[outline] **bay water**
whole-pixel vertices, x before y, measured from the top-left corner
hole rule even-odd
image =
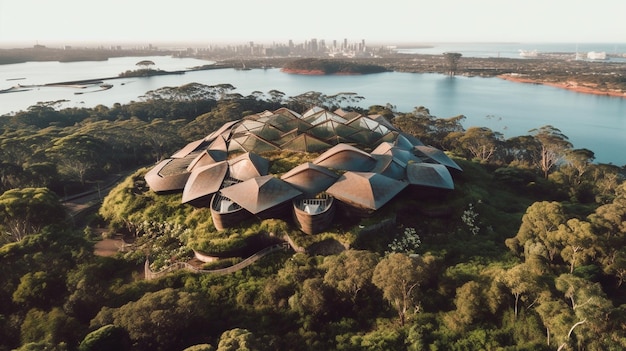
[[[528,134],[529,130],[549,124],[561,130],[577,148],[586,148],[595,152],[596,162],[626,165],[626,98],[582,94],[548,86],[510,82],[497,78],[463,77],[432,74],[392,72],[355,76],[310,76],[286,74],[276,68],[247,70],[221,69],[198,71],[188,71],[184,74],[107,80],[103,82],[112,85],[110,89],[102,90],[99,83],[85,88],[41,86],[45,84],[90,79],[114,77],[125,71],[137,69],[136,63],[147,59],[156,63],[152,68],[170,71],[185,70],[212,62],[197,59],[162,56],[113,58],[109,60],[65,63],[53,62],[30,62],[0,66],[0,90],[18,87],[10,92],[0,93],[0,115],[10,114],[27,108],[40,102],[64,100],[58,107],[93,107],[101,104],[110,107],[114,104],[139,100],[146,92],[167,86],[174,87],[193,82],[209,85],[232,84],[236,92],[245,96],[255,91],[267,93],[271,90],[279,90],[289,97],[312,91],[330,95],[342,92],[353,92],[365,98],[358,104],[362,107],[391,104],[400,112],[409,112],[420,105],[428,108],[433,116],[443,118],[465,115],[464,127],[485,126],[503,134],[505,138]]]

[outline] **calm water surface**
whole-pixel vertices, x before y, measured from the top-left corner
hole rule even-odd
[[[82,89],[59,87],[34,87],[25,91],[0,94],[0,115],[22,110],[41,101],[69,100],[62,107],[92,107],[100,104],[108,106],[137,100],[148,91],[167,86],[178,86],[192,82],[210,85],[228,83],[236,87],[236,92],[246,96],[254,91],[268,92],[273,89],[281,91],[289,97],[311,91],[317,91],[329,95],[341,92],[354,92],[366,98],[359,105],[366,107],[376,104],[393,104],[400,112],[408,112],[419,106],[427,107],[433,115],[441,118],[465,115],[464,127],[486,126],[509,137],[527,134],[529,130],[549,124],[558,128],[569,137],[575,148],[588,148],[595,152],[597,162],[626,165],[626,99],[582,94],[545,86],[509,82],[496,78],[449,77],[437,74],[422,74],[393,72],[359,76],[304,76],[285,74],[276,69],[242,71],[230,69],[188,72],[183,75],[176,75],[108,80],[114,87],[104,91],[97,85]],[[36,62],[0,66],[0,90],[20,84],[24,86],[93,78],[113,77],[124,71],[137,69],[136,63],[147,58],[155,63],[154,68],[166,70],[182,70],[207,63],[207,61],[158,56],[117,58],[99,62],[78,62],[74,63]]]

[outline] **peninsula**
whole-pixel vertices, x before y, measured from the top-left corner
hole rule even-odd
[[[626,98],[626,62],[601,62],[564,59],[558,56],[554,57],[536,59],[512,58],[488,58],[460,57],[454,75],[467,76],[495,77],[521,83],[543,84],[587,94],[612,96]],[[443,55],[403,54],[390,54],[377,57],[324,59],[319,62],[349,62],[356,67],[380,67],[381,71],[391,71],[417,73],[432,73],[449,74],[450,69],[449,63]],[[244,61],[247,68],[257,68],[278,67],[288,73],[313,74],[330,74],[322,69],[302,69],[302,58],[278,57],[251,57],[243,59],[225,59],[220,62],[225,66],[234,66]]]
[[[239,47],[237,51],[217,50],[203,50],[171,51],[152,48],[128,49],[55,49],[38,46],[34,48],[14,49],[0,49],[0,64],[6,64],[30,61],[59,61],[63,62],[80,61],[106,60],[111,57],[134,56],[164,56],[191,57],[214,61],[215,65],[193,68],[197,69],[238,68],[243,66],[247,69],[262,68],[280,68],[286,73],[309,74],[363,74],[390,71],[420,73],[437,73],[467,76],[496,77],[520,83],[543,84],[583,93],[626,98],[626,61],[608,61],[578,60],[571,55],[560,53],[547,54],[534,58],[508,58],[492,57],[488,58],[460,57],[453,70],[445,55],[413,54],[405,54],[390,50],[381,49],[364,56],[341,56],[331,57],[323,52],[284,52],[277,50],[270,52],[255,52],[243,54]]]

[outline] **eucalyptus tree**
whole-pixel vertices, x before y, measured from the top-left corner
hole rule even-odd
[[[462,149],[467,150],[472,157],[482,162],[489,162],[496,153],[503,138],[501,133],[495,132],[488,128],[484,127],[470,127],[457,139]]]
[[[559,225],[558,232],[563,249],[560,254],[563,259],[570,264],[570,273],[573,273],[577,264],[584,264],[590,258],[595,256],[597,248],[596,243],[596,236],[593,231],[591,223],[573,218],[564,223]]]
[[[199,294],[168,288],[153,292],[148,292],[136,301],[131,301],[117,308],[104,307],[92,321],[91,323],[94,328],[99,328],[111,324],[124,328],[128,333],[133,344],[133,350],[165,350],[182,349],[188,342],[187,337],[208,332],[209,318],[211,309],[210,302],[204,297]]]
[[[62,205],[58,196],[47,188],[24,188],[9,190],[0,195],[0,226],[2,238],[7,241],[14,242],[20,241],[28,235],[36,233],[46,226],[62,222],[65,218],[65,209]]]
[[[568,141],[568,137],[563,134],[560,130],[550,125],[546,125],[539,128],[530,130],[530,132],[540,144],[540,148],[536,160],[536,164],[543,174],[546,179],[549,173],[557,166],[558,166],[573,145]]]
[[[520,301],[521,302],[525,302],[528,307],[532,306],[538,297],[541,290],[539,277],[533,273],[528,263],[521,263],[505,271],[503,275],[500,279],[510,291],[514,298],[514,315],[517,320]]]
[[[567,219],[562,203],[543,201],[537,202],[528,207],[522,218],[522,223],[515,238],[506,239],[506,245],[515,252],[521,253],[521,249],[525,247],[527,242],[534,243],[539,243],[546,248],[549,260],[553,263],[556,256],[562,251],[562,245],[559,238],[558,230],[560,225],[566,223]]]
[[[281,104],[283,103],[284,97],[286,95],[284,92],[277,90],[273,89],[268,92],[270,98],[270,102]]]
[[[566,323],[565,326],[568,331],[566,335],[560,335],[560,340],[559,349],[564,348],[570,341],[573,335],[575,335],[579,345],[595,345],[589,349],[606,349],[608,345],[606,345],[604,340],[598,340],[598,335],[605,335],[612,332],[610,320],[614,308],[612,302],[608,300],[599,283],[594,283],[582,278],[569,274],[564,274],[555,279],[555,286],[565,300],[569,309],[568,317],[560,319],[559,323]]]
[[[458,64],[462,56],[462,54],[461,53],[451,52],[447,52],[443,54],[445,58],[448,65],[447,70],[448,68],[448,72],[447,72],[450,76],[454,76],[456,73],[458,68]]]
[[[359,293],[371,285],[373,273],[379,259],[378,255],[372,252],[359,250],[347,250],[338,255],[326,257],[323,266],[328,267],[324,277],[324,282],[333,287],[346,296],[354,303]]]
[[[54,140],[52,145],[45,153],[59,164],[59,171],[72,179],[79,180],[83,185],[90,172],[96,177],[101,177],[105,166],[109,160],[109,151],[111,147],[102,140],[85,134],[73,134],[61,137]]]
[[[623,183],[617,190],[617,195],[612,202],[603,205],[599,207],[588,217],[593,226],[593,229],[597,236],[597,245],[601,253],[599,258],[606,273],[615,275],[618,281],[618,286],[622,285],[626,275],[626,183]]]
[[[219,342],[217,347],[217,351],[236,351],[243,350],[254,351],[262,349],[260,342],[256,338],[253,333],[252,333],[246,329],[238,328],[228,330],[222,333],[220,337]]]
[[[417,298],[418,294],[419,286],[430,277],[430,270],[434,261],[434,257],[430,256],[423,257],[419,256],[411,256],[400,253],[391,253],[380,261],[376,266],[373,273],[372,281],[383,293],[383,297],[396,309],[401,325],[405,325],[409,310],[413,308],[418,308],[419,302]]]

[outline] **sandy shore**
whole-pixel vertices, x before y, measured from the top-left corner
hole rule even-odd
[[[579,83],[575,81],[559,82],[545,82],[540,80],[528,78],[519,75],[511,74],[498,75],[498,77],[506,80],[521,83],[540,84],[568,90],[580,93],[616,97],[626,98],[626,92],[619,90],[604,90],[590,84]]]

